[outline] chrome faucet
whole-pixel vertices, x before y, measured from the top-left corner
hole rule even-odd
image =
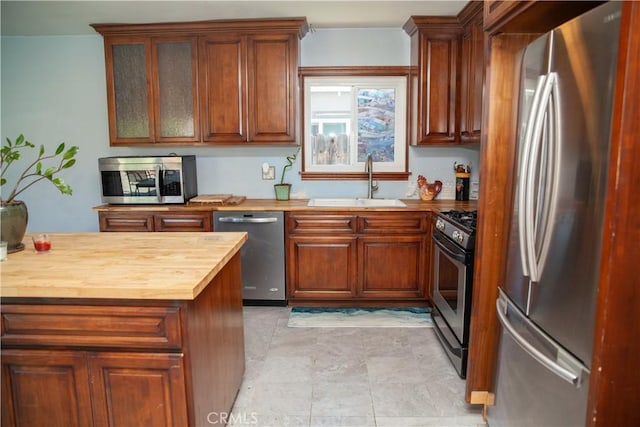
[[[378,190],[378,185],[373,183],[373,161],[370,153],[367,157],[365,167],[365,173],[368,173],[368,191],[367,198],[369,199],[373,198],[373,192]]]

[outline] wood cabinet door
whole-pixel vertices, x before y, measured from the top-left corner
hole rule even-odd
[[[154,218],[155,226],[155,231],[161,232],[180,231],[197,231],[208,232],[213,231],[213,213],[209,211],[207,212],[186,212],[176,213],[156,214]]]
[[[232,33],[226,33],[221,35],[211,35],[200,38],[199,46],[200,101],[202,112],[201,120],[203,141],[215,143],[243,143],[248,140],[247,125],[246,38],[240,34]]]
[[[120,231],[133,232],[149,232],[154,231],[154,218],[152,213],[148,212],[99,212],[99,227],[101,232],[116,232]]]
[[[94,400],[94,413],[96,425],[127,426],[189,426],[183,358],[181,354],[110,353],[88,354],[91,377],[91,387]]]
[[[23,426],[27,427],[38,426],[76,426],[81,427],[93,425],[87,363],[84,353],[69,351],[26,350],[3,349],[1,358],[2,362],[2,426]]]
[[[200,140],[197,83],[197,37],[153,37],[152,44],[153,97],[155,132],[155,142],[196,142]]]
[[[426,292],[427,275],[428,271],[426,253],[426,239],[424,234],[414,234],[412,235],[402,235],[368,236],[360,237],[358,241],[358,261],[360,273],[358,280],[358,296],[366,298],[425,298]]]
[[[105,52],[107,95],[110,141],[111,145],[118,145],[145,144],[152,143],[155,139],[154,131],[152,69],[151,41],[150,37],[122,36],[122,37],[105,37]]]
[[[105,38],[105,52],[110,140],[111,145],[126,145],[147,144],[159,142],[194,142],[200,140],[198,113],[197,80],[197,45],[195,37],[180,37],[121,36]]]
[[[356,260],[357,244],[357,236],[332,236],[290,235],[287,244],[287,291],[289,299],[341,299],[354,297],[356,292],[357,266]]]
[[[461,142],[479,142],[480,138],[482,119],[482,100],[484,81],[484,35],[482,26],[481,13],[465,28],[461,42],[460,85],[460,128]]]
[[[249,141],[260,143],[297,143],[296,126],[298,39],[296,34],[271,34],[267,33],[248,36],[248,67],[247,74],[249,78],[248,90],[249,110]]]
[[[420,84],[418,96],[418,139],[417,144],[422,145],[450,143],[457,143],[456,130],[456,110],[458,61],[459,51],[458,32],[447,33],[420,32]]]

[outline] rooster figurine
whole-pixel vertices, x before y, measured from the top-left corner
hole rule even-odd
[[[437,180],[433,182],[435,183],[429,184],[427,180],[423,175],[419,175],[417,181],[420,198],[427,201],[435,199],[440,192],[442,188],[442,181]]]

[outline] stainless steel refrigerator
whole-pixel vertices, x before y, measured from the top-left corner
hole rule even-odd
[[[585,425],[596,306],[611,128],[612,106],[615,82],[621,2],[610,2],[598,7],[538,38],[525,49],[522,66],[518,118],[518,166],[515,171],[512,218],[505,281],[500,286],[496,307],[501,326],[500,348],[497,373],[495,406],[489,409],[488,422],[491,427],[503,426],[562,427]]]

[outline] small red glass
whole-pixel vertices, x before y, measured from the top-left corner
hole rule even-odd
[[[50,250],[51,248],[51,242],[49,236],[46,234],[39,234],[32,237],[35,250],[39,253],[46,252]]]

